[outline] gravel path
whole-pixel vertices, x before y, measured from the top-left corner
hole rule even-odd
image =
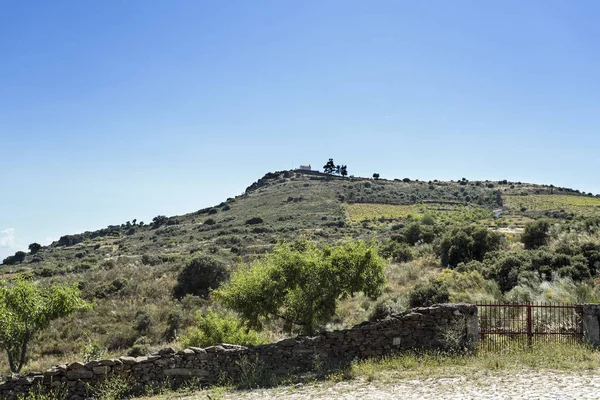
[[[353,399],[374,400],[397,399],[442,399],[446,400],[491,399],[600,399],[600,376],[592,373],[568,373],[541,371],[516,374],[483,375],[467,377],[421,379],[382,382],[378,381],[369,382],[357,380],[337,383],[323,383],[315,385],[301,385],[294,387],[228,393],[224,398],[229,400],[272,399],[300,400],[319,399]]]

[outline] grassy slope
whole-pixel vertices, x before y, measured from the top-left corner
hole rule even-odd
[[[191,324],[195,311],[208,305],[206,301],[198,299],[174,300],[171,294],[178,272],[193,253],[210,252],[233,268],[240,263],[249,261],[268,251],[277,241],[295,239],[302,235],[328,243],[349,238],[384,238],[390,234],[393,225],[403,221],[404,215],[369,215],[369,221],[385,217],[385,221],[370,222],[347,218],[344,205],[355,203],[384,204],[412,207],[419,202],[430,208],[463,208],[462,204],[467,204],[487,218],[490,210],[498,208],[499,196],[547,195],[544,213],[555,204],[558,211],[564,207],[564,199],[548,195],[553,189],[537,185],[517,184],[494,185],[484,182],[409,182],[354,178],[350,179],[332,178],[321,175],[283,172],[267,175],[253,185],[243,194],[212,208],[170,218],[167,225],[154,229],[149,226],[119,226],[112,229],[114,236],[100,235],[69,246],[52,245],[44,248],[35,256],[28,256],[24,263],[14,266],[0,266],[0,273],[6,278],[18,272],[31,272],[45,282],[77,282],[82,287],[85,298],[95,303],[94,310],[59,321],[38,340],[31,358],[39,360],[28,368],[43,367],[63,359],[81,358],[72,355],[83,350],[86,344],[94,343],[121,355],[140,335],[134,328],[137,313],[143,312],[149,315],[152,322],[146,335],[156,344],[160,343],[170,313],[182,313],[184,326]],[[387,292],[403,291],[426,275],[417,271],[433,271],[436,267],[435,260],[422,259],[406,271],[396,265],[388,271],[394,282]],[[365,299],[356,298],[344,304],[335,323],[342,326],[358,322],[365,317],[369,304]],[[520,209],[509,208],[510,218],[522,218]],[[252,217],[262,217],[263,223],[249,225],[245,222]],[[578,196],[576,201],[594,198]],[[215,224],[206,224],[210,218]]]

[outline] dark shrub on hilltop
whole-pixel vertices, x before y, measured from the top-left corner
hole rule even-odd
[[[206,298],[209,294],[209,290],[217,288],[224,280],[228,279],[229,274],[226,267],[222,262],[215,258],[207,255],[201,255],[192,259],[180,273],[173,291],[175,297],[180,299],[189,294]]]

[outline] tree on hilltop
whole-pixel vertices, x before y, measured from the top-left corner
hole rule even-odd
[[[336,165],[331,157],[328,162],[325,164],[323,168],[325,173],[332,175],[334,174],[343,176],[347,176],[348,172],[347,171],[347,166],[345,165]]]
[[[323,168],[325,173],[329,174],[333,174],[336,168],[336,166],[332,158],[330,158],[328,162],[325,164]]]
[[[38,243],[31,243],[28,248],[30,250],[30,254],[33,255],[37,253],[41,248],[42,246]]]

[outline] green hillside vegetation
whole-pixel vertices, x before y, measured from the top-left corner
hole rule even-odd
[[[285,171],[270,173],[248,187],[244,193],[212,207],[179,216],[159,216],[145,223],[133,220],[96,231],[64,236],[50,246],[30,246],[30,252],[21,252],[5,259],[0,268],[0,279],[8,280],[25,273],[44,286],[63,284],[76,286],[90,307],[53,322],[52,329],[43,330],[31,344],[25,370],[39,370],[60,362],[94,358],[104,355],[142,354],[167,344],[178,346],[232,337],[257,343],[315,330],[342,328],[418,305],[441,301],[519,300],[592,301],[600,299],[600,289],[596,283],[600,270],[600,199],[571,189],[504,181],[469,181],[463,178],[453,182],[371,179],[338,176],[314,172]],[[310,328],[262,313],[250,319],[243,304],[223,295],[219,301],[212,291],[227,289],[249,277],[241,273],[263,264],[264,276],[288,276],[289,281],[304,276],[336,276],[341,273],[325,254],[342,252],[343,247],[360,241],[371,244],[383,260],[381,288],[335,292],[343,284],[332,282],[328,300],[327,314],[310,316]],[[271,265],[274,249],[311,242],[313,256],[294,255],[293,262]],[[296,298],[281,296],[281,302],[270,304],[268,311],[292,310]],[[297,292],[297,299],[308,298],[308,292]],[[246,322],[252,322],[253,332],[249,337]],[[289,289],[272,288],[283,295]],[[493,210],[502,210],[502,217],[496,217]],[[4,355],[0,355],[1,365],[7,365]]]

